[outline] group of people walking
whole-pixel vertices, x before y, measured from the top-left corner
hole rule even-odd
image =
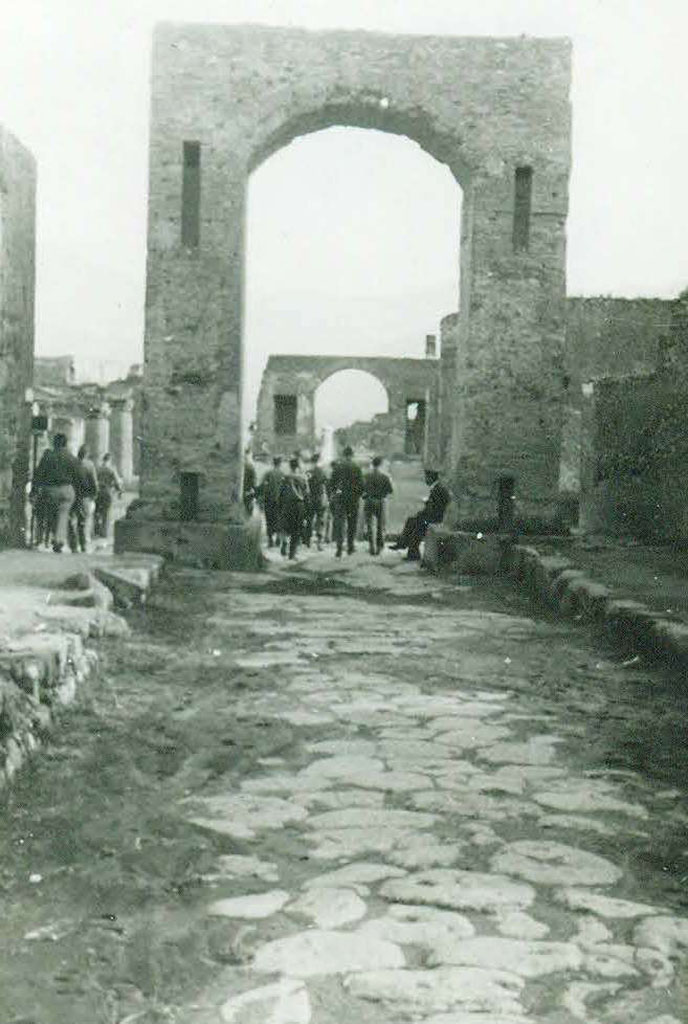
[[[66,434],[58,433],[53,436],[53,446],[44,452],[34,472],[29,496],[32,515],[31,537],[33,546],[49,546],[58,554],[68,545],[73,552],[88,552],[93,536],[104,538],[108,536],[110,511],[114,495],[122,496],[122,482],[107,452],[98,466],[89,458],[86,446],[81,446],[76,457],[68,450]]]
[[[346,446],[340,459],[333,462],[329,476],[321,466],[319,453],[312,454],[306,470],[302,468],[300,455],[296,452],[288,461],[288,468],[284,470],[282,456],[274,456],[272,467],[245,497],[256,497],[264,513],[268,547],[279,546],[282,555],[295,559],[300,543],[310,547],[314,537],[319,551],[331,537],[335,545],[335,557],[341,558],[346,547],[347,554],[354,554],[361,505],[370,555],[377,555],[384,549],[386,530],[386,503],[393,490],[392,479],[381,469],[383,459],[379,456],[372,458],[369,471],[365,473],[354,460],[353,448]],[[420,544],[430,523],[441,522],[450,496],[436,471],[426,470],[425,476],[430,492],[421,510],[407,520],[397,542],[391,547],[395,550],[408,549],[407,559],[420,559]]]

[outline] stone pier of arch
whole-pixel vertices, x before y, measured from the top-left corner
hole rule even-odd
[[[124,548],[192,553],[215,530],[228,558],[248,529],[241,503],[242,457],[242,329],[247,185],[252,170],[296,137],[336,125],[362,127],[406,136],[449,167],[462,189],[460,326],[454,373],[445,393],[451,409],[451,479],[469,515],[493,513],[495,479],[505,474],[514,478],[522,510],[546,516],[556,505],[564,391],[562,363],[565,323],[565,240],[571,148],[570,107],[571,48],[568,39],[415,37],[348,31],[313,32],[269,27],[162,24],[155,31],[152,80],[143,438],[140,518],[123,524],[115,543]],[[180,522],[182,482],[198,490],[193,524]]]

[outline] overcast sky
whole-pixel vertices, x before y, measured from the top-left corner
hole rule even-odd
[[[0,47],[0,122],[33,150],[39,164],[37,322],[37,354],[71,354],[119,366],[142,359],[150,44],[152,27],[157,20],[249,22],[317,28],[354,27],[394,32],[469,35],[569,35],[574,41],[574,140],[568,243],[568,293],[672,296],[688,284],[688,145],[685,115],[688,75],[685,45],[688,17],[686,0],[244,0],[2,0]],[[250,188],[246,334],[253,391],[267,351],[318,351],[421,355],[423,339],[456,304],[458,272],[456,236],[460,194],[448,171],[407,140],[372,132],[335,129],[296,141],[256,170]]]

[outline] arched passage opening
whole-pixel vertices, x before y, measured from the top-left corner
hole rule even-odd
[[[385,429],[384,419],[389,411],[389,396],[383,384],[370,372],[354,369],[343,369],[329,376],[318,386],[314,398],[314,415],[316,438],[321,439],[332,438],[335,448],[350,444],[357,450],[364,452],[376,451],[384,437]]]
[[[424,357],[425,335],[434,331],[441,317],[458,303],[461,191],[452,172],[408,137],[378,130],[334,126],[282,141],[282,148],[268,156],[251,174],[248,187],[246,285],[244,329],[244,422],[254,421],[262,374],[270,355],[381,357]],[[381,409],[370,406],[373,415]]]

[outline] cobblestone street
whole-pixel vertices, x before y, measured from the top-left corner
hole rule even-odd
[[[93,729],[93,709],[76,713],[41,764],[17,785],[0,845],[5,871],[1,982],[5,988],[3,1020],[38,1024],[177,1021],[186,1024],[527,1024],[678,1024],[684,1017],[680,965],[687,948],[685,708],[677,708],[671,680],[628,664],[567,626],[537,617],[510,585],[441,581],[387,554],[376,563],[363,554],[336,564],[329,552],[251,576],[186,572],[165,583],[118,660],[113,656],[98,712],[102,731],[67,773],[70,729]],[[100,799],[110,856],[79,835]],[[141,737],[159,729],[155,770],[139,761]],[[18,877],[33,841],[32,879]],[[73,833],[59,850],[55,835]]]

